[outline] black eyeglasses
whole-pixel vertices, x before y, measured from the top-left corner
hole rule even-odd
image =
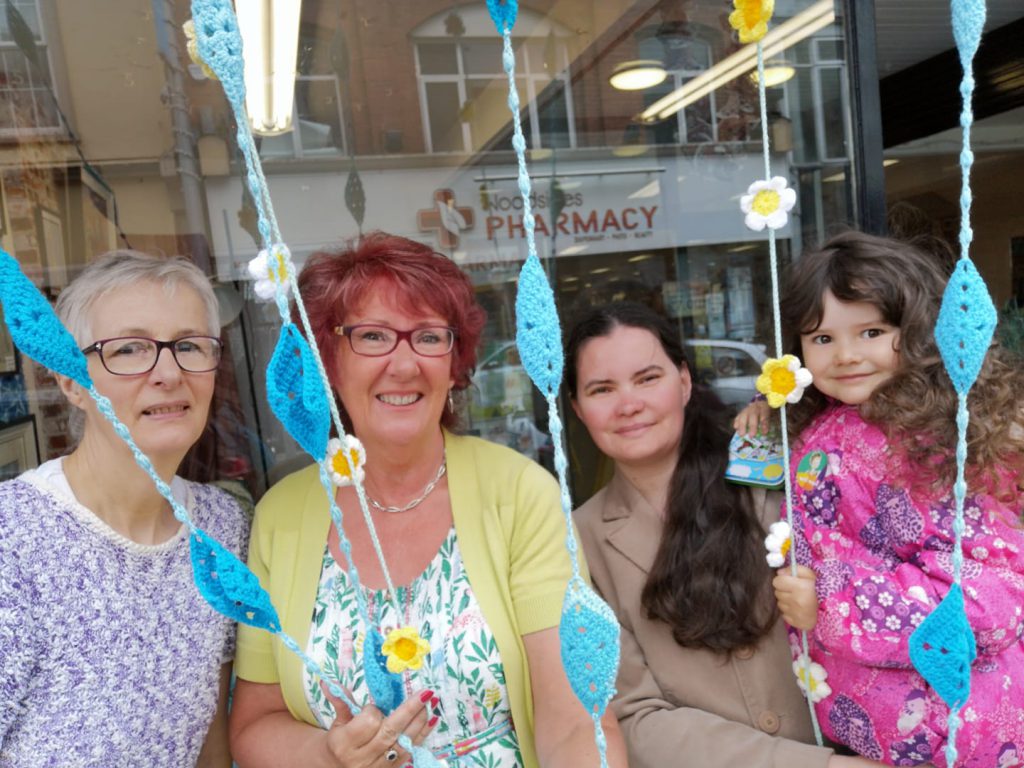
[[[455,330],[445,326],[432,326],[400,331],[386,326],[369,324],[358,324],[349,326],[338,326],[334,328],[334,333],[347,337],[353,351],[360,355],[374,357],[383,356],[392,352],[403,339],[407,341],[414,352],[424,357],[442,357],[450,352],[454,344]]]
[[[194,373],[210,372],[218,367],[223,344],[218,338],[207,336],[189,336],[167,341],[162,341],[144,337],[118,337],[97,341],[81,350],[84,354],[97,353],[105,369],[112,374],[128,376],[148,373],[155,368],[161,352],[164,348],[170,349],[175,362],[184,371]]]

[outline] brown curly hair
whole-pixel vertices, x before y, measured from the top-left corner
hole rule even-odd
[[[849,231],[833,237],[818,250],[805,254],[789,268],[781,311],[787,349],[793,354],[801,356],[801,336],[820,327],[826,290],[842,302],[866,302],[877,308],[887,324],[899,329],[897,371],[859,408],[863,418],[883,428],[894,447],[923,472],[920,477],[935,485],[952,483],[957,472],[955,460],[957,395],[945,371],[933,334],[947,278],[941,259],[911,243]],[[1020,493],[1016,487],[1006,489],[997,472],[1000,468],[1016,476],[1024,467],[1024,408],[1020,397],[1024,389],[1024,370],[994,341],[980,374],[969,395],[968,460],[969,476],[976,478],[983,469],[986,483],[1002,495]],[[798,403],[787,408],[789,428],[797,435],[828,405],[828,399],[812,386]]]

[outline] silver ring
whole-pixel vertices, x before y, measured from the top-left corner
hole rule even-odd
[[[390,763],[397,761],[398,753],[396,749],[392,747],[386,752],[384,756],[386,761]]]

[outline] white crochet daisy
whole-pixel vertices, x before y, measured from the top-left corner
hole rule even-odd
[[[787,180],[779,175],[767,181],[755,181],[749,187],[746,195],[741,197],[740,206],[745,215],[745,225],[753,231],[762,231],[765,227],[774,230],[784,227],[788,221],[788,213],[796,204],[796,192],[788,187]]]
[[[765,539],[765,546],[768,552],[767,561],[772,568],[782,567],[785,563],[786,556],[790,549],[792,542],[792,534],[790,525],[785,521],[777,521],[770,526],[768,535]]]
[[[287,246],[281,242],[271,246],[269,250],[261,250],[257,256],[248,263],[248,271],[255,280],[254,290],[259,298],[266,300],[273,299],[278,291],[286,292],[288,288],[288,274],[287,265],[290,259],[290,252]]]
[[[813,661],[804,653],[793,662],[793,671],[797,678],[798,686],[812,703],[816,703],[831,695],[832,691],[826,681],[827,677],[827,672],[821,665]]]
[[[325,460],[326,468],[333,483],[339,487],[353,484],[353,475],[358,482],[362,482],[364,475],[364,468],[366,461],[366,452],[360,441],[354,435],[346,435],[343,441],[337,438],[333,438],[329,441],[327,456]]]

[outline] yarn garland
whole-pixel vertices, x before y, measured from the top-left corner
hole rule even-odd
[[[531,201],[531,182],[525,158],[526,143],[520,120],[520,102],[515,80],[515,59],[511,42],[511,32],[517,10],[516,0],[487,0],[490,15],[503,39],[502,62],[508,81],[508,104],[513,124],[512,142],[518,165],[518,185],[523,205],[523,221],[528,253],[519,276],[516,300],[516,342],[524,369],[546,399],[563,511],[567,532],[566,545],[571,559],[572,575],[567,585],[559,627],[561,659],[571,688],[592,719],[601,767],[607,767],[607,742],[600,720],[615,692],[614,684],[620,656],[620,636],[618,620],[614,613],[582,577],[571,517],[572,505],[568,487],[567,464],[556,397],[562,380],[564,361],[560,327],[552,289],[537,255],[534,218]]]
[[[940,603],[913,632],[909,640],[911,660],[914,666],[949,707],[946,758],[948,765],[955,766],[957,759],[956,736],[962,721],[959,714],[969,698],[971,666],[977,655],[975,639],[966,612],[961,584],[963,556],[964,508],[967,489],[965,474],[969,417],[968,394],[979,374],[996,326],[997,313],[984,281],[970,260],[970,246],[974,236],[970,222],[971,194],[970,173],[974,158],[970,136],[973,119],[972,97],[974,89],[973,60],[980,44],[986,13],[984,0],[951,0],[951,15],[954,37],[963,72],[960,87],[962,102],[960,122],[962,127],[961,170],[961,196],[960,257],[944,292],[935,331],[936,342],[946,370],[958,395],[957,416],[956,478],[953,488],[955,501],[953,561],[953,582]]]
[[[191,0],[198,53],[219,78],[237,123],[236,139],[246,164],[246,181],[257,213],[257,225],[265,254],[276,257],[274,282],[291,286],[305,339],[292,322],[285,289],[273,291],[282,324],[281,335],[268,368],[268,397],[273,411],[296,441],[319,463],[319,477],[328,501],[331,519],[339,537],[339,546],[346,560],[344,565],[354,589],[359,616],[369,631],[374,627],[352,554],[351,544],[344,532],[342,512],[335,499],[335,485],[327,468],[329,427],[333,423],[339,440],[348,440],[319,350],[306,340],[315,338],[299,291],[294,264],[280,234],[270,195],[245,111],[245,92],[241,37],[230,0]],[[389,714],[405,697],[400,676],[381,669],[375,653],[365,653],[364,675],[371,697],[384,714]],[[359,501],[390,595],[396,594],[377,533],[371,518],[360,476],[350,465]],[[326,682],[332,694],[343,700],[355,716],[361,711],[336,681],[332,679],[292,641],[277,631],[284,645],[299,656],[308,670]],[[412,744],[405,734],[398,736],[398,744],[412,755],[415,768],[431,768],[439,764],[429,750]]]
[[[741,196],[741,211],[746,214],[748,227],[759,231],[767,227],[772,291],[773,324],[776,358],[767,360],[757,383],[758,390],[766,395],[769,405],[780,410],[780,425],[782,449],[785,507],[785,521],[795,537],[797,529],[793,521],[793,498],[790,443],[785,404],[798,402],[805,388],[812,383],[812,376],[794,355],[785,355],[782,338],[781,308],[776,233],[788,220],[788,213],[795,203],[795,191],[789,189],[785,178],[771,176],[763,39],[774,10],[773,3],[756,4],[757,29],[752,31],[748,28],[754,3],[736,1],[737,11],[730,15],[729,23],[739,33],[741,42],[756,40],[757,83],[761,123],[761,139],[765,181],[752,183],[748,190],[749,200]],[[793,666],[798,682],[805,691],[807,703],[816,743],[822,746],[824,742],[814,704],[832,691],[826,686],[819,687],[813,696],[808,674],[811,666],[807,630],[800,630],[802,654]],[[778,392],[772,384],[779,371],[785,371],[792,375],[792,386],[786,393]],[[756,196],[775,194],[768,202],[774,204],[761,207],[772,209],[759,211]],[[790,556],[790,574],[797,577],[797,559]]]

